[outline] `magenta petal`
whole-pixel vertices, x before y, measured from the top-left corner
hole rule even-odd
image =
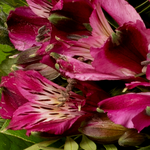
[[[12,116],[14,111],[20,106],[27,102],[28,100],[22,96],[20,92],[18,90],[16,85],[15,80],[12,74],[10,74],[9,77],[2,77],[2,81],[1,82],[0,87],[3,88],[2,93],[0,104],[1,109],[0,110],[0,116],[3,118],[7,119],[11,119]]]
[[[127,22],[131,21],[135,23],[138,20],[142,21],[143,23],[143,21],[140,16],[136,11],[135,8],[130,5],[127,1],[123,0],[97,0],[100,1],[102,7],[105,11],[111,15],[113,19],[115,19],[116,22],[120,25],[122,25]]]
[[[93,9],[92,6],[91,2],[88,0],[73,0],[75,1],[69,0],[60,0],[59,2],[58,0],[57,8],[55,5],[53,9],[54,10],[57,12],[57,10],[62,10],[66,14],[70,16],[72,16],[70,17],[78,22],[83,23],[87,23],[89,22],[89,18]]]
[[[149,102],[150,93],[138,93],[140,94],[134,93],[129,93],[131,94],[126,94],[117,96],[110,98],[104,100],[99,103],[99,107],[105,111],[106,113],[107,111],[108,116],[111,120],[117,124],[120,124],[128,128],[133,128],[140,129],[138,128],[140,127],[136,128],[137,125],[135,124],[138,122],[133,122],[133,119],[139,116],[137,115],[139,114],[144,110],[145,110],[147,106],[150,106],[150,100]],[[141,119],[140,121],[142,121]]]
[[[41,102],[45,100],[45,104],[46,103],[48,99],[52,98],[51,101],[51,103],[54,103],[55,99],[54,97],[60,97],[61,91],[62,90],[64,90],[64,88],[59,86],[52,82],[47,79],[40,74],[39,72],[31,70],[27,71],[23,71],[19,70],[19,71],[14,72],[15,82],[17,85],[17,87],[20,92],[25,97],[30,101],[33,102]],[[58,104],[60,103],[58,102],[57,102]]]
[[[147,29],[143,30],[142,31],[143,25],[139,20],[136,24],[130,22],[125,24],[121,27],[117,29],[115,35],[112,35],[106,42],[103,47],[99,48],[91,48],[91,52],[92,56],[96,59],[93,62],[93,66],[100,72],[107,74],[108,73],[112,73],[112,71],[114,75],[117,75],[121,77],[119,78],[128,78],[133,77],[133,76],[142,72],[142,68],[141,61],[145,61],[148,50],[148,40],[144,33]]]
[[[26,0],[29,6],[36,15],[44,18],[48,18],[50,14],[50,12],[52,8],[52,3],[51,3],[47,0]]]
[[[46,105],[28,102],[28,103],[25,104],[21,106],[15,111],[12,119],[8,128],[16,130],[21,129],[26,129],[28,134],[32,131],[35,131],[48,132],[52,134],[62,134],[72,126],[74,122],[78,120],[83,115],[85,115],[85,112],[81,111],[78,111],[78,109],[67,106],[58,108],[57,106],[50,105]]]
[[[150,83],[149,82],[145,82],[133,81],[135,82],[127,83],[126,84],[126,88],[131,89],[132,89],[138,86],[150,87]]]
[[[45,25],[49,28],[50,28],[50,24],[48,20],[49,19],[42,18],[37,16],[32,12],[30,8],[26,7],[21,7],[17,8],[13,11],[11,11],[8,17],[7,22],[9,32],[9,36],[12,43],[14,44],[15,48],[22,51],[27,49],[35,45],[42,45],[39,43],[35,41],[36,37],[38,34],[38,29],[44,25]]]
[[[137,116],[133,118],[133,121],[132,119],[135,128],[139,131],[140,131],[146,127],[148,127],[150,124],[150,117],[148,114],[147,116],[145,110],[142,111],[142,112],[137,115]]]
[[[98,36],[102,36],[102,39],[100,40],[106,41],[107,38],[111,35],[113,31],[106,18],[103,13],[100,2],[98,0],[97,3],[94,5],[96,5],[95,8],[96,6],[95,11],[94,9],[90,17],[90,24],[92,28],[92,35],[96,37]]]
[[[147,65],[146,74],[147,79],[150,80],[150,65]]]
[[[82,81],[91,80],[107,80],[105,79],[111,80],[115,80],[119,79],[118,77],[110,73],[108,74],[104,74],[99,72],[95,70],[95,68],[91,66],[91,65],[80,61],[76,59],[70,57],[64,56],[63,57],[62,55],[62,59],[57,59],[57,63],[58,63],[60,68],[59,69],[60,72],[66,76],[70,78],[72,78],[77,79]],[[63,58],[64,57],[64,60]]]

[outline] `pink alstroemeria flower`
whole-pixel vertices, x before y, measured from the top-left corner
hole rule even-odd
[[[89,33],[84,24],[89,22],[89,17],[92,11],[92,7],[91,3],[87,0],[75,0],[73,4],[71,0],[55,1],[50,2],[47,0],[40,1],[40,0],[34,1],[36,0],[27,0],[29,7],[21,7],[17,8],[13,11],[11,11],[8,17],[7,23],[8,27],[9,35],[11,41],[14,45],[16,49],[23,51],[33,46],[38,45],[40,46],[46,42],[47,46],[50,42],[52,42],[56,41],[55,36],[63,38],[67,40],[71,40],[66,36],[68,35],[67,31],[64,29],[68,29],[68,32],[82,34],[80,35],[89,34]],[[49,20],[47,19],[51,16],[49,15],[55,14],[55,13],[60,15],[61,16],[65,15],[66,19],[67,17],[70,19],[62,21],[61,28],[62,29],[57,28],[57,24],[56,26],[51,24]],[[54,24],[59,20],[55,20],[53,16],[54,22]],[[74,26],[73,30],[69,30]],[[58,25],[60,24],[59,22]]]
[[[113,3],[107,0],[105,1],[99,0],[95,0],[93,3],[94,9],[90,17],[90,24],[92,28],[91,36],[84,38],[78,38],[78,36],[70,35],[71,42],[70,40],[67,44],[63,41],[62,43],[65,44],[61,47],[53,49],[53,53],[54,52],[65,55],[67,61],[61,60],[56,60],[60,67],[59,71],[69,77],[74,78],[80,80],[107,80],[128,79],[135,78],[136,75],[142,72],[142,68],[141,61],[144,61],[148,52],[149,36],[149,30],[146,29],[144,24],[141,18],[134,8],[124,0],[119,1],[117,0],[113,1]],[[111,4],[111,8],[119,8],[113,12],[112,16],[120,26],[115,32],[112,29],[105,17],[103,13],[102,8],[109,13],[111,10],[106,6],[110,6]],[[41,62],[47,62],[44,59],[49,57],[45,57]],[[78,60],[74,60],[77,58],[82,59],[82,62]],[[132,12],[132,15],[129,15],[129,12]],[[121,19],[125,16],[125,20]],[[61,51],[57,49],[63,49]],[[122,12],[119,14],[120,10]],[[74,58],[69,58],[73,56]],[[80,65],[80,70],[79,67],[79,63]],[[124,13],[124,15],[121,14]]]
[[[114,75],[118,75],[121,78],[133,77],[137,74],[138,74],[142,72],[143,65],[142,67],[141,62],[145,60],[148,52],[148,49],[149,41],[145,33],[150,31],[143,26],[143,25],[139,20],[135,23],[129,22],[118,28],[115,33],[112,34],[101,48],[91,48],[91,53],[94,58],[95,58],[92,64],[96,69],[97,70],[103,73],[108,73],[113,72]]]
[[[146,127],[148,127],[150,124],[150,92],[142,92],[140,93],[129,93],[109,98],[102,101],[98,103],[99,108],[105,110],[103,111],[108,113],[107,114],[110,120],[117,124],[120,124],[128,128],[134,128],[138,130],[139,132]],[[127,84],[127,88],[130,89],[131,89],[137,86],[150,87],[150,83],[148,82],[142,82],[137,81],[133,82],[129,83],[131,84]]]
[[[97,35],[101,35],[103,32],[105,36],[105,44],[98,48],[92,47],[91,50],[91,55],[93,56],[94,60],[92,63],[93,67],[98,71],[102,73],[107,74],[112,73],[117,76],[121,79],[125,79],[133,77],[137,74],[141,73],[142,71],[143,65],[142,67],[141,62],[145,60],[148,52],[149,39],[149,35],[150,30],[146,29],[144,24],[141,18],[134,8],[124,0],[119,1],[117,0],[113,1],[105,0],[107,1],[101,0],[97,0],[95,4],[96,8],[102,7],[108,13],[109,13],[118,24],[121,27],[119,27],[114,31],[116,32],[111,32],[110,28],[111,27],[107,25],[103,30],[100,29],[102,20],[100,17],[101,10],[100,12],[97,8],[93,13],[91,17],[91,22],[93,21],[92,25],[95,27],[93,32],[94,36]]]
[[[40,43],[36,41],[36,37],[38,34],[38,29],[43,26],[45,25],[47,29],[51,29],[51,26],[48,20],[44,18],[40,17],[33,13],[31,9],[28,7],[19,7],[14,10],[15,11],[10,11],[10,13],[7,20],[8,29],[9,33],[9,37],[11,41],[17,50],[23,51],[27,49],[32,47],[33,46],[41,46],[41,43]],[[50,34],[48,33],[46,33],[45,36],[46,37],[50,36]]]
[[[92,80],[90,81],[100,80],[104,80],[108,79],[112,80],[116,80],[119,78],[111,73],[109,74],[104,74],[100,72],[95,70],[95,68],[91,65],[87,63],[83,62],[71,57],[63,55],[55,54],[56,53],[51,53],[51,56],[55,58],[56,58],[56,65],[60,67],[57,68],[60,73],[65,76],[70,78],[77,79],[83,81]],[[44,62],[48,65],[52,62],[47,61],[49,60],[49,56],[48,58],[43,57],[46,59],[41,62],[45,63]],[[59,55],[59,57],[56,56]]]
[[[86,106],[86,98],[70,91],[69,99],[65,103],[65,104],[61,106],[62,102],[59,101],[59,99],[64,98],[63,93],[65,90],[65,88],[59,86],[43,77],[41,74],[35,71],[23,71],[19,70],[10,74],[7,78],[7,81],[3,80],[2,82],[2,86],[4,85],[3,82],[10,84],[10,90],[14,89],[15,94],[17,95],[21,94],[23,96],[18,99],[14,95],[10,100],[12,106],[17,105],[16,102],[20,104],[17,108],[10,113],[13,113],[10,124],[7,128],[15,130],[23,129],[27,129],[27,136],[33,131],[47,132],[51,134],[61,135],[72,127],[74,123],[78,122],[79,126],[81,122],[86,117],[91,115],[90,111],[93,111],[93,106],[88,105],[88,111],[84,111],[84,107]],[[4,97],[4,93],[2,96],[2,102],[6,101],[8,104],[2,105],[2,111],[0,111],[2,118],[3,116],[3,110],[11,108],[8,106],[10,105],[8,101],[8,97]],[[11,86],[11,79],[14,79]],[[99,101],[95,99],[96,103]],[[95,109],[96,112],[96,106]]]

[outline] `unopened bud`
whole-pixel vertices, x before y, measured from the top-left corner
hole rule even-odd
[[[120,125],[116,124],[109,120],[109,119],[106,115],[106,114],[99,113],[97,116],[95,116],[90,120],[86,122],[85,122],[84,126],[82,126],[79,130],[79,131],[87,136],[92,140],[98,143],[103,144],[111,144],[117,142],[120,137],[127,131],[127,128],[124,127]]]
[[[36,54],[36,53],[40,47],[39,46],[35,46],[35,47],[30,48],[24,51],[23,51],[20,53],[19,54],[17,58],[17,64],[19,65],[31,63],[37,61],[39,61],[41,58],[42,57]]]
[[[123,147],[130,146],[137,146],[142,144],[146,139],[146,135],[142,133],[138,133],[137,130],[133,129],[130,129],[124,133],[119,139],[118,142],[120,146],[125,146]]]
[[[24,68],[24,70],[34,70],[38,71],[45,77],[50,80],[54,80],[56,78],[61,74],[54,69],[49,66],[46,65],[41,63],[34,63],[32,64],[31,64]]]

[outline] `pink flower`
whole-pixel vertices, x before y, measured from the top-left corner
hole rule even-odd
[[[149,114],[150,102],[149,100],[150,96],[150,92],[143,92],[139,93],[130,93],[112,97],[104,100],[99,103],[99,108],[105,110],[103,111],[108,113],[107,114],[110,120],[117,124],[120,124],[128,128],[134,128],[138,130],[139,132],[146,127],[148,127],[150,124],[150,112]]]
[[[149,30],[145,28],[145,26],[141,18],[134,8],[124,0],[119,1],[117,0],[113,1],[105,0],[107,1],[102,0],[98,0],[95,2],[95,6],[97,9],[93,13],[91,17],[91,23],[92,27],[95,27],[93,31],[93,35],[96,36],[100,35],[104,35],[104,44],[99,47],[91,47],[91,55],[93,56],[94,60],[92,63],[93,67],[98,71],[102,73],[107,74],[112,73],[117,76],[121,79],[126,79],[135,77],[135,75],[141,73],[142,71],[143,65],[142,67],[141,62],[145,60],[148,52],[149,38]],[[102,20],[102,14],[101,9],[98,9],[100,6],[112,16],[114,20],[118,23],[119,27],[113,32],[110,27],[106,21],[104,21],[104,16]],[[113,7],[114,9],[111,8]]]
[[[113,3],[107,0],[106,1],[100,0],[94,0],[93,5],[94,9],[90,17],[90,24],[92,28],[92,33],[91,31],[92,36],[88,36],[84,38],[79,38],[79,36],[72,35],[69,37],[73,40],[66,43],[66,41],[62,41],[64,45],[59,47],[60,48],[53,49],[53,53],[54,52],[65,55],[67,61],[61,60],[56,60],[60,67],[59,70],[62,73],[71,78],[74,78],[80,80],[107,80],[130,79],[135,79],[136,75],[142,72],[142,67],[141,62],[145,60],[148,52],[149,36],[149,30],[145,28],[145,26],[142,20],[139,15],[133,7],[124,0],[119,1],[115,0]],[[112,29],[106,19],[103,13],[102,8],[106,10],[108,13],[112,12],[112,16],[117,22],[120,26],[115,32]],[[114,10],[116,11],[109,10],[111,4],[111,8],[118,8]],[[129,12],[132,12],[132,15],[129,15]],[[80,61],[76,59],[83,59]],[[125,19],[121,18],[125,17]],[[75,38],[77,38],[75,42]],[[61,38],[59,41],[61,42]],[[62,51],[59,50],[62,49]]]
[[[4,117],[8,114],[3,111],[12,108],[8,105],[12,104],[13,110],[9,110],[11,114],[10,116],[11,120],[10,125],[7,127],[14,130],[25,129],[27,130],[27,135],[29,135],[31,131],[35,131],[46,132],[53,134],[60,135],[67,131],[71,129],[74,124],[79,124],[75,127],[77,131],[77,129],[84,118],[92,115],[92,113],[96,111],[96,105],[99,101],[105,97],[105,94],[101,96],[102,98],[98,97],[94,100],[95,101],[95,106],[93,102],[91,107],[88,103],[91,100],[87,97],[94,97],[94,91],[98,92],[97,88],[90,88],[91,90],[89,94],[85,97],[69,91],[69,97],[67,97],[67,100],[63,106],[61,100],[64,100],[65,96],[64,97],[65,88],[59,86],[43,77],[42,75],[35,71],[22,71],[20,70],[10,74],[9,77],[5,77],[3,80],[1,86],[5,86],[6,84],[10,84],[9,89],[12,93],[15,92],[15,96],[10,95],[10,98],[6,97],[3,92],[1,104],[2,108],[0,112],[0,116]],[[104,91],[99,90],[101,94]],[[8,82],[12,80],[13,78],[13,82]],[[88,100],[86,105],[86,98]],[[11,91],[13,87],[14,91]],[[3,82],[6,82],[5,85]]]
[[[87,63],[80,61],[74,58],[68,56],[68,57],[64,55],[58,55],[61,57],[55,57],[55,55],[57,55],[59,54],[51,53],[51,57],[52,55],[55,59],[56,58],[56,65],[60,66],[57,68],[60,73],[65,76],[70,78],[77,79],[83,81],[92,80],[90,81],[97,80],[103,80],[107,79],[112,80],[117,80],[118,78],[118,77],[112,74],[113,73],[107,74],[105,74],[95,70],[95,68],[91,65]],[[47,62],[47,66],[49,64],[48,60]],[[50,58],[46,59],[49,60],[49,59]]]
[[[101,48],[91,48],[91,53],[94,58],[95,58],[92,64],[98,71],[107,74],[111,72],[113,72],[113,74],[119,76],[121,80],[122,79],[134,77],[137,73],[138,74],[142,72],[143,65],[142,67],[141,62],[145,60],[148,52],[148,46],[149,42],[147,37],[146,37],[144,32],[148,32],[147,31],[143,24],[139,21],[138,20],[136,24],[131,22],[125,24],[117,29],[115,33],[110,37],[108,39],[105,43]]]
[[[31,9],[28,7],[21,7],[17,8],[13,11],[11,11],[8,17],[7,22],[9,34],[9,37],[11,41],[17,50],[23,51],[33,46],[41,46],[41,43],[40,43],[36,41],[36,37],[38,34],[38,29],[44,25],[47,27],[45,28],[51,29],[51,26],[48,20],[49,19],[42,18],[33,13]],[[49,34],[48,34],[44,36],[49,36]]]
[[[69,35],[71,33],[76,33],[80,35],[89,34],[89,33],[84,24],[89,22],[89,17],[92,11],[92,7],[90,2],[87,0],[76,0],[73,4],[71,0],[66,0],[57,2],[57,1],[48,2],[47,0],[39,1],[40,0],[36,1],[27,0],[29,7],[23,7],[17,8],[13,11],[10,12],[9,16],[7,21],[10,39],[13,44],[14,44],[15,48],[22,51],[36,45],[40,46],[46,42],[48,42],[47,45],[52,42],[56,41],[55,36],[60,37],[67,40],[71,40],[67,37],[69,31]],[[51,20],[49,17],[51,16]],[[48,17],[50,20],[49,22]]]

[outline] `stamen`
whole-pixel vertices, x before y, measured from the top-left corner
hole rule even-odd
[[[78,105],[78,111],[81,111],[81,105]]]
[[[59,97],[57,100],[60,102],[65,102],[66,100],[66,98],[64,97]]]
[[[32,58],[36,56],[36,54],[33,54],[29,55],[29,58]]]
[[[45,25],[43,26],[38,29],[38,33],[40,34],[44,34],[42,33],[46,30],[46,26]]]
[[[56,107],[61,107],[66,103],[63,102],[61,103]]]
[[[45,51],[47,52],[51,50],[54,46],[53,44],[49,44],[46,48]]]
[[[46,29],[46,26],[45,25],[43,26],[38,29],[38,35],[36,37],[36,41],[39,42],[44,42],[49,41],[51,37],[49,37],[48,32],[50,32],[50,29]],[[45,35],[46,34],[48,35]]]
[[[142,65],[146,65],[147,66],[150,62],[150,61],[144,60],[146,61],[142,61],[141,64]]]
[[[124,88],[122,91],[123,93],[127,91],[128,88]]]
[[[36,36],[36,41],[39,42],[43,41],[45,37],[44,36],[39,34],[39,35]]]
[[[74,79],[69,78],[68,80],[67,78],[68,85],[66,86],[66,90],[61,92],[62,97],[59,97],[58,100],[59,101],[63,103],[61,105],[60,103],[58,107],[62,106],[65,102],[69,100],[70,93],[68,92],[72,91],[73,88],[76,83],[76,80]]]

